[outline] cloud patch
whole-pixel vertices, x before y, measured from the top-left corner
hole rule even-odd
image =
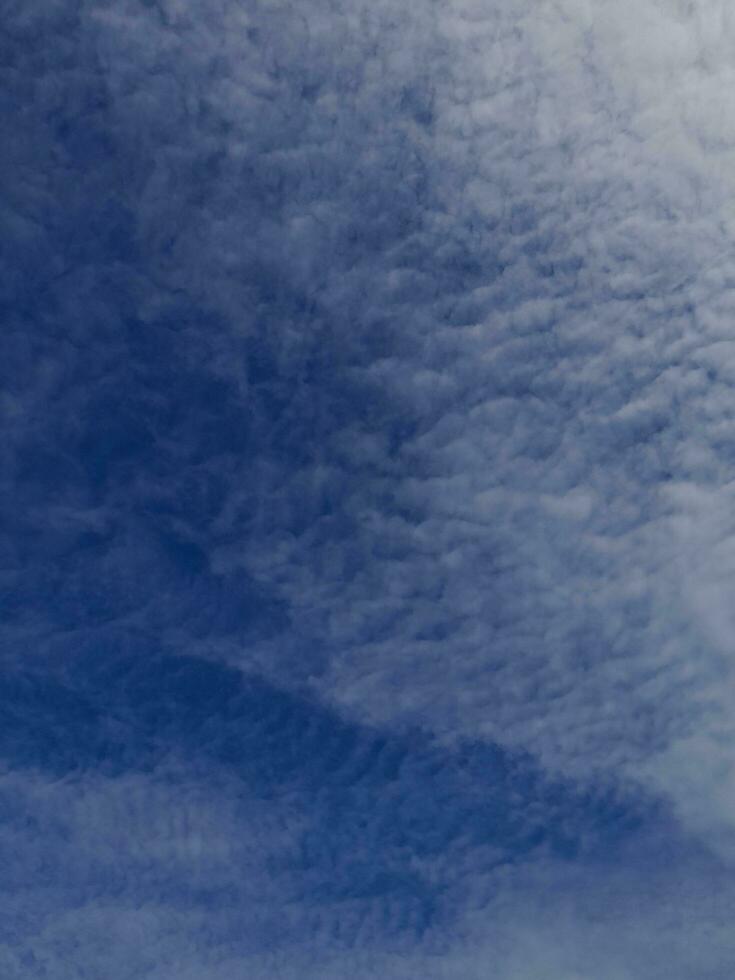
[[[706,6],[624,3],[602,13],[580,0],[537,5],[427,2],[398,13],[392,3],[83,2],[10,5],[2,41],[2,284],[2,560],[6,853],[26,855],[11,876],[7,976],[127,971],[117,950],[136,949],[135,976],[306,975],[485,976],[490,961],[499,976],[726,976],[734,959],[721,913],[731,894],[731,531],[732,113],[728,103],[733,19],[719,0]],[[602,856],[606,846],[620,858],[619,873]]]

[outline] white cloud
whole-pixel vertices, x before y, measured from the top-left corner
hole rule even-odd
[[[684,826],[729,859],[732,833],[732,539],[732,347],[733,17],[723,0],[697,4],[456,2],[396,12],[394,4],[258,3],[130,3],[81,4],[79,22],[61,5],[17,8],[14,29],[33,48],[27,85],[15,69],[6,73],[8,239],[17,274],[3,283],[13,375],[3,402],[8,419],[4,492],[15,513],[23,496],[22,539],[7,535],[7,589],[25,610],[2,634],[14,663],[21,647],[62,661],[122,633],[262,671],[387,728],[418,724],[451,742],[468,733],[527,749],[555,773],[637,779],[668,796]],[[712,976],[729,952],[725,926],[712,953],[704,935],[719,903],[681,893],[671,877],[659,884],[670,905],[626,926],[633,938],[619,953],[613,918],[585,934],[571,899],[528,936],[515,909],[494,928],[512,941],[498,969],[508,975],[659,976],[659,963],[645,953],[646,939],[661,930],[675,942],[678,916],[703,908],[693,953],[676,946],[683,978]],[[175,867],[178,856],[108,788],[95,800],[104,817],[75,816],[99,850],[142,847],[149,861]],[[199,800],[184,861],[227,875],[225,850],[240,828]],[[225,596],[254,582],[286,612],[271,631],[229,626]],[[118,916],[123,946],[159,927],[158,911],[124,910]],[[157,532],[197,552],[197,572],[176,577]],[[462,943],[456,958],[421,965],[425,975],[471,975],[476,963]],[[40,956],[57,956],[76,926],[74,915],[49,927]],[[89,939],[119,914],[92,908],[82,914]],[[81,532],[94,535],[100,559],[68,558]],[[175,967],[227,979],[236,968],[223,962]],[[118,405],[124,425],[95,428]],[[417,975],[394,958],[382,975]],[[220,406],[196,385],[223,384]],[[122,436],[137,426],[138,441],[128,453]],[[169,799],[146,809],[170,812],[178,805]],[[124,466],[105,454],[120,443]]]

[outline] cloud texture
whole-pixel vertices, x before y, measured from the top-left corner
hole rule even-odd
[[[724,1],[591,4],[582,0],[388,3],[264,0],[34,0],[7,4],[0,44],[2,315],[2,731],[3,975],[12,978],[420,977],[704,980],[732,976],[733,824],[733,370],[733,17]]]

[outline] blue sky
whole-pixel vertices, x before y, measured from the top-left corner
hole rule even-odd
[[[735,791],[732,585],[735,580],[733,259],[735,123],[731,92],[735,19],[723,0],[691,4],[425,0],[409,5],[358,0],[36,0],[7,4],[0,46],[2,316],[0,812],[0,973],[9,980],[271,980],[458,980],[719,980],[735,972]]]

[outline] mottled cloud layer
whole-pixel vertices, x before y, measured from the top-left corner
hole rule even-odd
[[[0,43],[2,317],[1,568],[2,731],[3,976],[71,978],[410,977],[691,980],[732,976],[735,954],[726,915],[735,890],[732,745],[733,417],[733,17],[725,3],[468,2],[421,3],[226,0],[8,3]]]

